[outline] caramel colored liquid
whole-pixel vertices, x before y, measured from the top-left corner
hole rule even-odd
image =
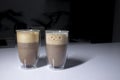
[[[24,64],[29,66],[33,65],[36,61],[38,56],[38,49],[39,43],[22,43],[18,42],[18,50],[20,61]]]
[[[64,65],[66,56],[66,45],[51,45],[47,44],[46,46],[46,50],[49,64],[50,64],[55,67],[59,67],[63,65]]]

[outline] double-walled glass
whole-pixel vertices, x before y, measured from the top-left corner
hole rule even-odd
[[[36,66],[38,59],[38,55],[39,41],[40,37],[39,39],[40,34],[40,30],[32,29],[28,29],[24,30],[16,30],[17,40],[17,44],[18,48],[19,58],[22,64],[22,67],[27,68],[31,68],[36,67]]]
[[[66,55],[68,40],[68,32],[70,31],[64,30],[46,30],[46,50],[48,61],[49,66],[55,69],[63,69],[66,61]]]

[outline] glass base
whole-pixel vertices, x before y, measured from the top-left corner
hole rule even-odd
[[[37,67],[34,65],[22,65],[21,68],[24,69],[32,69]]]
[[[21,68],[26,69],[30,69],[37,68],[38,59],[40,58],[36,59],[35,63],[34,64],[30,64],[30,65],[23,63],[25,64],[21,63]]]
[[[64,66],[55,66],[49,65],[48,64],[49,68],[56,70],[63,70],[64,68]]]

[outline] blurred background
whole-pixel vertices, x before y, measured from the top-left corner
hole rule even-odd
[[[42,38],[44,38],[44,30],[51,29],[52,29],[59,30],[57,29],[65,30],[69,30],[70,42],[81,42],[100,43],[119,42],[120,40],[120,14],[120,5],[119,7],[120,1],[118,0],[91,0],[80,0],[82,1],[74,0],[0,0],[0,47],[11,47],[15,45],[16,41],[16,34],[15,30],[18,29],[24,29],[33,28],[37,28],[42,30]]]

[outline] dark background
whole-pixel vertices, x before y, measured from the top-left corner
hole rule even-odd
[[[119,41],[119,29],[120,31],[119,24],[119,18],[118,20],[119,12],[119,0],[79,0],[81,1],[75,0],[1,0],[0,3],[0,37],[1,35],[5,36],[2,38],[1,36],[0,41],[4,42],[2,41],[7,38],[8,39],[15,39],[15,31],[16,29],[31,28],[31,26],[43,27],[45,30],[48,29],[58,29],[69,30],[70,32],[70,41],[73,42],[71,41],[77,42],[83,40],[89,41],[92,43],[103,43],[110,42]]]
[[[115,4],[115,0],[96,0],[98,1],[94,0],[83,0],[79,1],[75,0],[74,2],[73,0],[72,9],[72,18],[73,26],[75,27],[71,27],[71,31],[72,29],[75,37],[76,34],[76,37],[80,37],[86,39],[87,39],[94,43],[101,42],[112,42],[113,27],[114,19]]]

